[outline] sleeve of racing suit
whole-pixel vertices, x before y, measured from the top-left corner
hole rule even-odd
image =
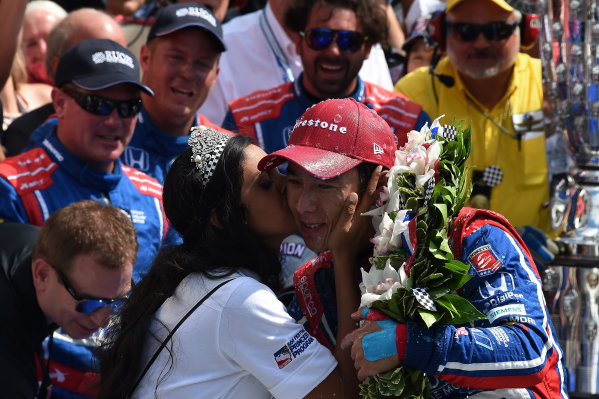
[[[228,109],[225,117],[221,127],[225,129],[229,130],[233,132],[238,132],[238,127],[237,129],[236,123],[231,110],[229,109]]]
[[[497,226],[485,224],[462,239],[463,255],[461,260],[470,266],[470,272],[473,276],[459,294],[467,299],[483,313],[487,315],[488,319],[468,326],[437,325],[428,330],[424,325],[408,322],[408,340],[404,364],[415,368],[455,385],[484,389],[531,387],[539,383],[547,372],[552,372],[561,354],[559,346],[555,343],[541,288],[541,282],[526,253],[509,233]]]
[[[432,121],[428,113],[423,110],[420,114],[417,121],[416,122],[414,129],[419,131],[424,125],[428,123],[429,127],[431,126],[432,122]]]
[[[30,223],[27,213],[23,204],[14,187],[4,178],[0,176],[0,222],[11,222]]]

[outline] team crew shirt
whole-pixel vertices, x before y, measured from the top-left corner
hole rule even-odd
[[[229,110],[223,124],[224,128],[252,137],[258,145],[264,149],[268,154],[287,146],[289,137],[296,121],[308,108],[320,101],[307,93],[302,84],[303,73],[294,83],[287,83],[268,90],[259,91],[233,101],[229,105]],[[399,93],[394,93],[374,84],[364,81],[358,77],[356,90],[350,97],[365,104],[376,111],[390,126],[395,133],[400,145],[406,142],[406,133],[414,129],[418,130],[426,123],[431,121],[428,115],[423,111],[421,106],[409,100]]]
[[[403,364],[427,373],[431,383],[430,399],[464,398],[568,398],[562,352],[557,341],[544,299],[540,278],[531,255],[513,228],[502,216],[489,211],[464,208],[452,224],[450,243],[455,257],[470,266],[471,277],[458,294],[467,299],[480,311],[487,315],[487,319],[460,326],[446,325],[435,325],[429,329],[418,323],[408,322],[406,350]],[[331,317],[336,317],[335,290],[331,253],[325,253],[299,269],[294,277],[297,295],[289,309],[290,314],[305,325],[308,332],[317,331],[316,337],[326,345],[334,346],[335,324]],[[307,304],[318,311],[314,317],[306,316]]]
[[[220,70],[216,83],[199,111],[215,124],[222,124],[229,102],[239,97],[246,96],[256,91],[274,87],[295,80],[303,70],[301,59],[296,51],[296,47],[274,15],[269,2],[263,9],[237,17],[223,25],[223,32],[227,50],[221,56],[219,64]],[[372,46],[369,58],[365,60],[359,75],[365,80],[381,86],[389,90],[393,90],[393,85],[383,50],[378,43]]]
[[[490,208],[503,215],[515,226],[533,225],[551,233],[551,220],[548,207],[550,174],[566,171],[563,163],[555,164],[549,169],[546,154],[563,153],[557,144],[558,134],[546,139],[543,124],[543,92],[540,60],[532,58],[525,54],[519,54],[516,58],[511,80],[505,95],[493,109],[488,109],[477,101],[465,86],[456,70],[447,58],[441,60],[434,71],[439,74],[451,76],[455,83],[451,88],[444,85],[425,68],[421,68],[403,78],[396,84],[395,89],[421,105],[429,115],[445,115],[441,123],[452,123],[453,119],[462,120],[463,128],[472,122],[472,149],[468,164],[481,174],[490,165],[497,165],[503,173],[502,181],[491,189]],[[552,163],[564,157],[552,155],[548,158]],[[504,131],[496,125],[501,125]]]
[[[235,278],[220,288],[194,311],[171,338],[174,362],[170,361],[168,352],[163,350],[144,377],[133,395],[134,399],[209,397],[214,398],[264,398],[291,399],[302,398],[310,392],[334,370],[337,363],[331,353],[292,319],[270,289],[244,272],[214,280],[208,279],[198,274],[191,274],[182,281],[173,295],[163,303],[150,327],[152,334],[163,340],[169,332],[190,309],[214,287],[224,280]],[[144,366],[158,348],[160,342],[150,337],[143,355]]]

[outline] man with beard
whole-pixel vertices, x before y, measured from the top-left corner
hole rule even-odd
[[[472,124],[472,148],[469,165],[474,167],[473,177],[474,188],[470,205],[477,208],[487,208],[502,214],[515,226],[533,225],[548,233],[552,231],[549,210],[549,184],[553,171],[548,166],[546,154],[551,152],[559,135],[546,139],[543,130],[541,61],[520,53],[521,39],[531,28],[519,23],[524,16],[503,0],[448,0],[440,35],[445,43],[440,43],[448,56],[440,61],[431,74],[427,66],[403,77],[394,88],[420,104],[431,115],[445,115],[440,123],[451,123],[454,118]]]
[[[286,15],[286,26],[298,35],[295,43],[297,52],[301,58],[304,70],[296,80],[267,90],[258,91],[229,103],[229,111],[222,126],[251,137],[268,153],[279,150],[287,145],[290,133],[297,118],[308,108],[318,102],[326,99],[351,97],[373,109],[391,126],[397,137],[404,137],[408,131],[419,128],[431,119],[422,110],[421,106],[410,101],[403,95],[388,91],[377,85],[362,80],[358,74],[373,45],[385,41],[387,29],[386,16],[376,0],[295,0],[290,5]]]

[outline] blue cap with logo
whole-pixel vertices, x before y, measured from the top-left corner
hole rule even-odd
[[[190,27],[197,27],[202,29],[214,37],[221,51],[226,51],[226,46],[223,37],[222,27],[219,21],[213,14],[209,8],[199,3],[175,3],[162,8],[159,12],[156,20],[152,26],[148,34],[147,42],[156,37],[164,36],[179,30]]]
[[[128,50],[112,40],[104,39],[89,39],[83,41],[66,51],[60,59],[56,72],[55,81],[56,87],[61,87],[68,83],[72,83],[87,90],[100,90],[123,83],[132,83],[148,94],[153,96],[154,92],[140,81],[140,69],[136,57]]]

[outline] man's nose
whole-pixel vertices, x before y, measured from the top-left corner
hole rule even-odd
[[[297,200],[296,207],[297,211],[301,213],[305,213],[314,211],[316,206],[316,198],[314,193],[312,189],[307,188],[303,188],[300,193]]]
[[[104,327],[108,324],[110,313],[110,306],[105,306],[98,309],[88,315],[89,319],[93,322],[94,327],[99,328]]]

